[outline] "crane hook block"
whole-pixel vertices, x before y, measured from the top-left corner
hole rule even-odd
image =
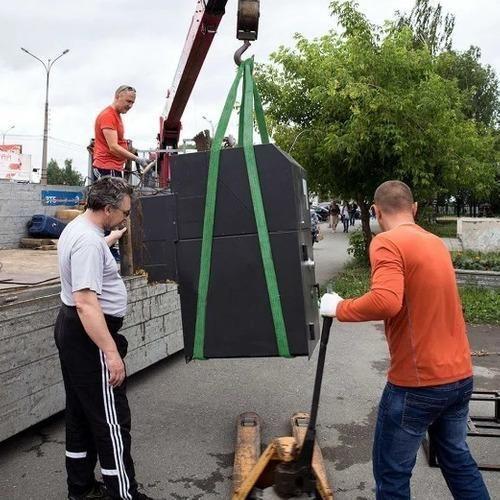
[[[237,40],[256,41],[258,34],[258,25],[260,13],[259,14],[260,4],[260,0],[239,0],[237,22]]]

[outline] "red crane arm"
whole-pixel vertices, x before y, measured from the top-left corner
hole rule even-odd
[[[177,69],[172,85],[168,91],[166,104],[160,119],[160,148],[171,147],[177,147],[181,126],[181,118],[193,88],[225,10],[227,0],[198,0],[196,8]]]

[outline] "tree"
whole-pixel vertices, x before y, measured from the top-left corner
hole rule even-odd
[[[408,25],[396,30],[392,24],[384,29],[371,24],[352,1],[332,1],[331,12],[337,16],[342,33],[332,32],[311,42],[296,34],[296,49],[282,47],[271,56],[272,63],[258,67],[257,78],[275,141],[287,151],[295,143],[293,154],[308,171],[310,184],[314,190],[335,192],[356,200],[360,207],[366,246],[371,240],[368,209],[375,189],[382,181],[399,178],[409,184],[419,200],[433,199],[443,190],[457,190],[460,186],[487,194],[495,168],[494,140],[490,131],[478,128],[475,121],[464,114],[466,96],[454,79],[446,79],[438,71],[437,59],[426,44],[415,44],[413,33]]]
[[[430,0],[416,0],[414,7],[409,14],[407,14],[396,11],[398,30],[405,26],[410,28],[413,34],[414,43],[418,46],[425,45],[434,56],[443,51],[450,51],[452,47],[452,39],[455,23],[455,16],[451,14],[443,15],[441,3],[438,3],[435,7],[431,5]]]
[[[57,161],[53,159],[51,159],[48,164],[47,171],[48,185],[63,185],[80,186],[84,184],[84,180],[81,174],[72,169],[72,159],[68,159],[64,160],[65,166],[63,169],[59,167]]]

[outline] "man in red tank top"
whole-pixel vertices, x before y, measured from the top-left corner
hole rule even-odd
[[[449,252],[441,239],[415,224],[414,217],[417,207],[409,187],[400,181],[387,181],[378,187],[374,196],[376,217],[383,232],[374,237],[370,246],[371,287],[369,292],[359,298],[343,300],[338,294],[326,294],[322,297],[320,311],[323,316],[336,316],[338,320],[351,322],[383,320],[391,359],[387,383],[380,402],[373,447],[373,468],[376,484],[376,499],[410,499],[410,479],[420,445],[427,431],[434,442],[440,467],[454,498],[484,500],[490,498],[480,473],[466,443],[468,407],[473,387],[471,355],[455,275]]]
[[[124,129],[121,115],[126,113],[133,107],[136,97],[136,91],[133,87],[126,85],[121,85],[115,92],[113,103],[100,112],[95,121],[95,139],[93,155],[93,168],[94,180],[106,175],[123,177],[124,165],[127,160],[135,161],[142,167],[146,166],[148,162],[145,158],[141,158],[127,149],[127,140],[124,139]]]

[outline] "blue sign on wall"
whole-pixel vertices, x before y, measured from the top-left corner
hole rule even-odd
[[[41,190],[42,205],[57,206],[63,205],[68,206],[74,206],[78,205],[84,199],[84,195],[83,191],[63,191]]]

